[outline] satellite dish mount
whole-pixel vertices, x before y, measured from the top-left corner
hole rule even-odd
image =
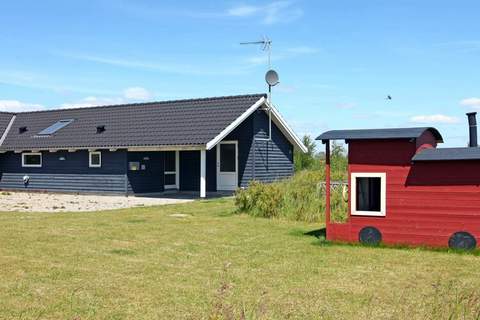
[[[271,122],[271,107],[273,106],[272,101],[272,87],[276,86],[279,82],[279,77],[277,72],[271,68],[271,51],[272,41],[268,37],[264,36],[262,40],[258,41],[248,42],[243,42],[239,44],[244,45],[262,45],[262,50],[267,52],[268,60],[268,70],[265,75],[265,80],[268,86],[268,96],[267,98],[268,102],[266,110],[268,111],[269,119],[269,133],[268,138],[264,139],[265,138],[256,138],[255,140],[267,141],[271,141],[272,133],[271,135],[272,129]]]

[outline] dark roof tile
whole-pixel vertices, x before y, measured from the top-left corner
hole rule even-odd
[[[266,96],[263,94],[248,95],[208,98],[122,105],[26,112],[17,114],[12,127],[0,149],[5,150],[55,149],[66,148],[87,148],[145,146],[188,145],[205,144],[211,140],[261,98]],[[51,136],[38,138],[37,133],[62,119],[75,119],[72,123]],[[97,126],[105,126],[105,132],[97,133]],[[19,134],[19,127],[27,127],[27,132]],[[0,116],[0,128],[2,124]]]
[[[480,160],[480,148],[476,147],[461,147],[459,148],[433,148],[425,149],[415,155],[412,159],[412,161],[441,161],[464,160]]]

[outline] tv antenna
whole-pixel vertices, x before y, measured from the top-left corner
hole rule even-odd
[[[242,45],[261,45],[262,50],[267,52],[268,60],[268,69],[269,69],[265,75],[265,80],[268,85],[268,99],[267,97],[268,102],[266,110],[268,111],[269,119],[269,131],[268,138],[264,139],[265,138],[256,138],[255,140],[271,141],[272,135],[272,121],[271,117],[272,95],[272,87],[277,85],[279,82],[279,77],[277,72],[271,68],[271,52],[272,42],[267,36],[263,36],[263,39],[259,41],[245,42],[239,43]]]
[[[271,68],[271,50],[272,42],[267,36],[263,36],[262,40],[257,41],[245,42],[241,42],[240,45],[261,45],[261,50],[267,52],[268,60],[268,67]]]

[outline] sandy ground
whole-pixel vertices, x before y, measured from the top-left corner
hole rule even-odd
[[[189,202],[194,200],[191,199],[165,195],[161,197],[138,197],[85,195],[67,194],[39,193],[9,192],[0,192],[0,211],[44,212],[73,212],[94,211],[135,207],[160,205]]]

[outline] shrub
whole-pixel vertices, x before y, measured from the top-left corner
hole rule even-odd
[[[324,172],[319,170],[304,170],[297,173],[291,178],[268,184],[255,181],[250,184],[248,188],[244,189],[239,189],[235,194],[235,202],[239,212],[244,212],[253,216],[269,218],[284,218],[292,220],[311,222],[323,222],[325,209],[325,188],[323,184],[324,180]],[[342,198],[342,188],[332,191],[331,203],[332,213],[332,220],[337,221],[343,221],[346,216],[347,203]]]

